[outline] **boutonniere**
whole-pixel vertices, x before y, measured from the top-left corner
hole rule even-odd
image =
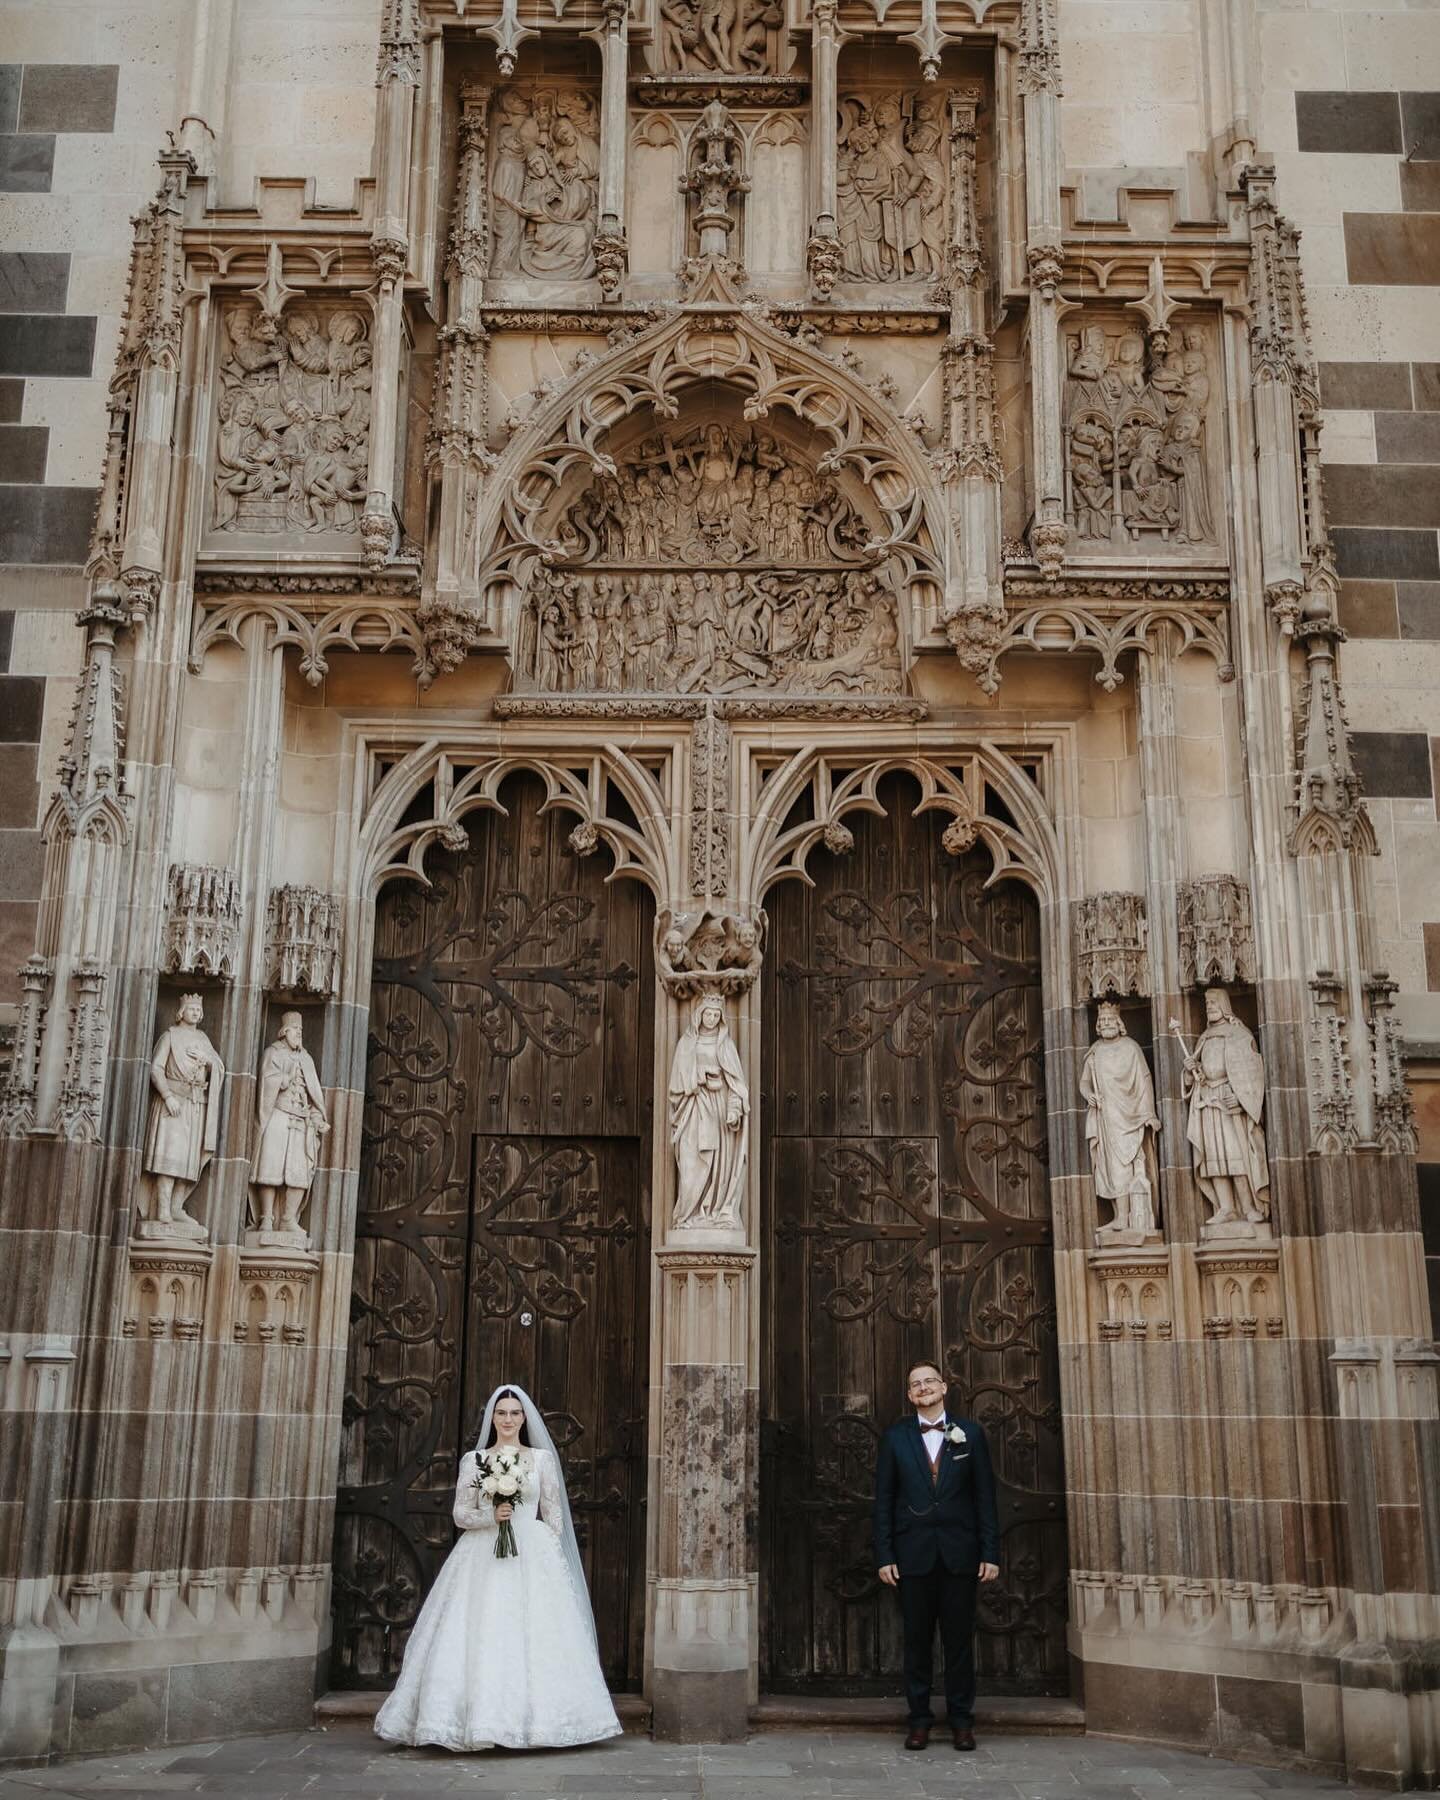
[[[966,1434],[959,1425],[951,1425],[945,1434],[948,1442],[954,1446],[964,1445],[967,1441]]]

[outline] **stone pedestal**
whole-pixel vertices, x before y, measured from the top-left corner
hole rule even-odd
[[[753,1479],[756,1406],[747,1382],[751,1278],[757,1254],[731,1233],[681,1233],[656,1255],[661,1275],[660,1337],[661,1371],[659,1508],[654,1595],[651,1692],[655,1737],[680,1742],[739,1740],[747,1731],[751,1660],[751,1589],[745,1521]]]

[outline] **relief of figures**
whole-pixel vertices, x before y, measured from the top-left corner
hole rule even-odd
[[[743,574],[738,570],[612,575],[553,569],[541,573],[529,594],[522,667],[540,689],[553,692],[718,692],[758,687],[806,693],[897,692],[902,684],[894,595],[886,581],[873,570],[850,570],[800,576],[785,573]]]
[[[324,313],[301,307],[273,321],[252,305],[227,312],[219,374],[212,529],[244,533],[353,532],[366,499],[372,383],[371,352],[366,321],[360,311],[343,308]]]
[[[765,72],[770,61],[770,35],[783,24],[783,9],[773,0],[660,0],[661,65],[666,71],[690,73],[703,72],[750,74]]]
[[[1149,536],[1181,545],[1217,543],[1206,443],[1212,378],[1202,330],[1187,328],[1178,347],[1152,354],[1139,330],[1109,331],[1099,324],[1086,326],[1070,339],[1065,411],[1067,515],[1080,541],[1127,548]]]
[[[834,480],[790,460],[773,435],[762,430],[739,432],[712,423],[676,439],[666,432],[649,437],[617,464],[616,473],[599,477],[563,516],[557,535],[560,549],[569,560],[618,564],[691,562],[766,562],[788,567],[856,562],[863,556],[869,532]]]
[[[941,274],[944,260],[945,186],[944,98],[938,93],[894,93],[867,99],[849,95],[841,100],[838,134],[837,219],[844,273],[852,279],[887,282],[933,280]]]
[[[596,227],[600,158],[598,117],[593,99],[583,91],[546,89],[526,92],[507,87],[499,93],[492,112],[490,185],[492,225],[490,272],[494,276],[574,280],[587,278],[595,273],[592,245]]]

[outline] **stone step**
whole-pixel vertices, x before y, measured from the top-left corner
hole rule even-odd
[[[842,1729],[904,1731],[904,1706],[894,1698],[835,1698],[805,1695],[764,1695],[750,1713],[750,1723],[757,1730],[804,1727],[827,1730]],[[1081,1735],[1085,1731],[1085,1711],[1079,1703],[1065,1698],[1018,1696],[980,1696],[976,1706],[977,1730],[1056,1735]],[[372,1719],[386,1696],[382,1690],[331,1691],[316,1700],[316,1722],[346,1719]],[[638,1694],[613,1695],[617,1713],[626,1731],[647,1732],[651,1725],[651,1704]]]

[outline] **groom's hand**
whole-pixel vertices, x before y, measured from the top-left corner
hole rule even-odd
[[[1000,1571],[998,1565],[990,1562],[982,1562],[979,1566],[978,1575],[981,1583],[986,1583],[998,1579]]]
[[[881,1582],[892,1587],[897,1585],[899,1577],[898,1565],[892,1563],[881,1567],[878,1571],[878,1575]]]

